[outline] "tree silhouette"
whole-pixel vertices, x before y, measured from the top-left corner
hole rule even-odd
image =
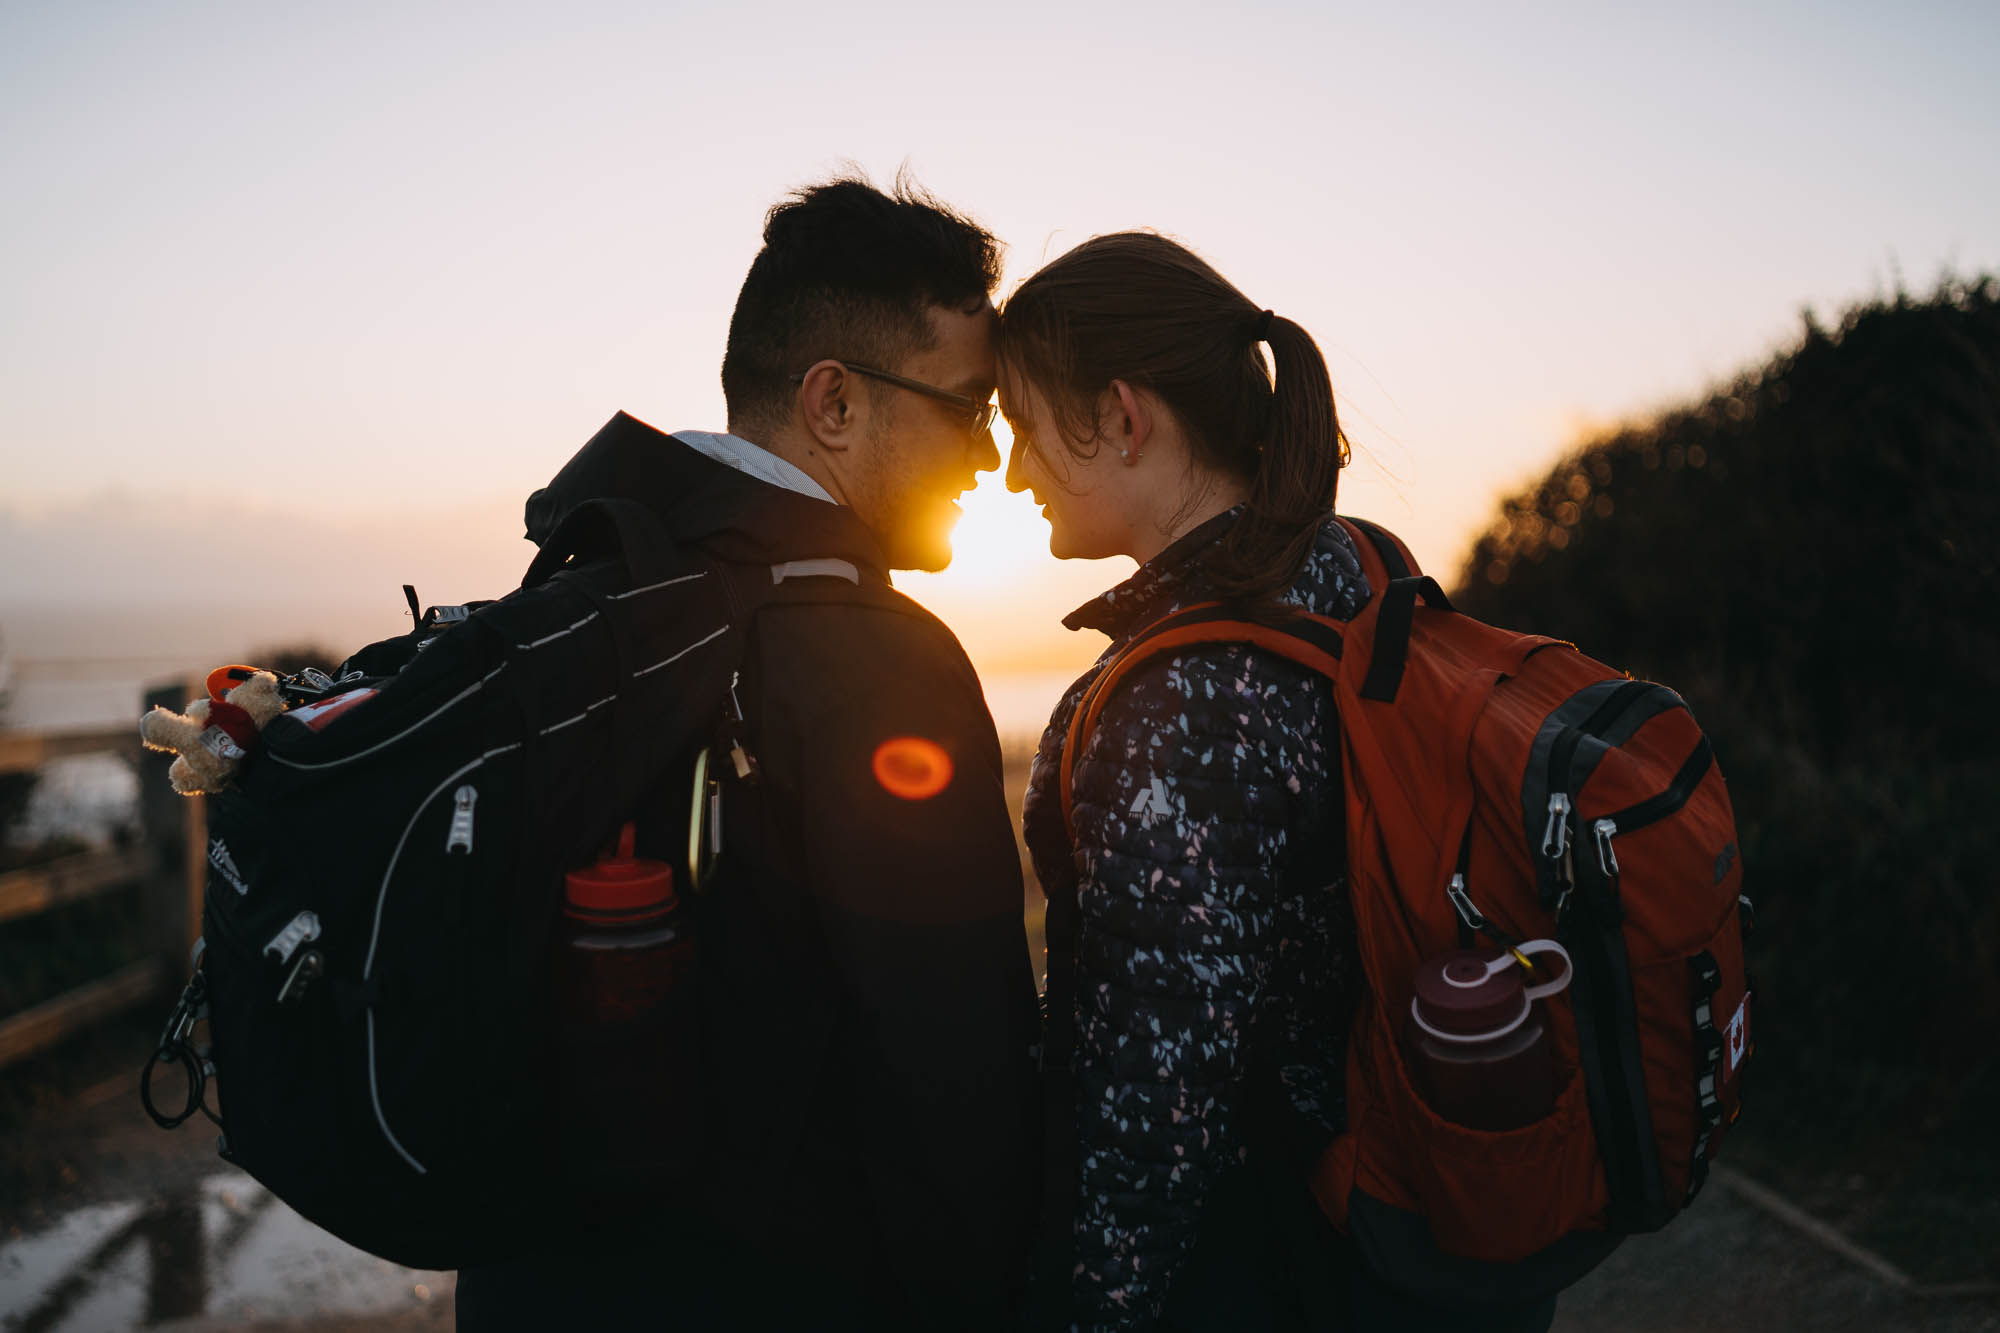
[[[1761,912],[1750,946],[1762,1021],[1759,1063],[1803,1097],[1833,1098],[1858,1117],[1915,1088],[1959,1086],[1975,1068],[1992,1074],[2000,1024],[2000,817],[2000,291],[1985,277],[1854,309],[1830,333],[1807,316],[1799,345],[1694,405],[1616,430],[1564,458],[1539,485],[1509,499],[1464,566],[1455,598],[1462,610],[1499,624],[1561,636],[1611,664],[1679,689],[1712,736],[1736,806],[1750,892]]]

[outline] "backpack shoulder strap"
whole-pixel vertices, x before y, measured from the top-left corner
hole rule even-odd
[[[1367,669],[1358,691],[1363,699],[1394,702],[1405,670],[1416,604],[1420,597],[1431,608],[1450,611],[1454,609],[1436,580],[1422,574],[1407,546],[1398,537],[1370,521],[1342,516],[1339,520],[1353,541],[1372,592],[1370,607],[1374,617],[1357,616],[1357,621],[1367,620],[1364,634]]]
[[[1329,618],[1303,615],[1278,627],[1245,620],[1220,603],[1203,603],[1166,616],[1143,629],[1104,668],[1078,702],[1065,737],[1058,772],[1060,802],[1066,828],[1073,838],[1073,768],[1110,697],[1127,675],[1153,658],[1203,644],[1247,644],[1258,646],[1332,679],[1339,677],[1342,648],[1342,624]]]
[[[1420,574],[1415,558],[1400,538],[1372,521],[1341,515],[1338,519],[1353,541],[1372,585],[1378,588],[1393,580]]]
[[[1342,516],[1338,520],[1352,539],[1373,594],[1366,609],[1348,624],[1326,617],[1304,616],[1277,626],[1242,620],[1221,603],[1203,603],[1162,618],[1145,628],[1103,669],[1078,704],[1066,736],[1058,774],[1060,799],[1066,826],[1073,835],[1073,766],[1109,697],[1126,675],[1155,656],[1201,643],[1244,643],[1257,645],[1321,674],[1341,686],[1343,643],[1353,634],[1360,654],[1349,677],[1365,668],[1358,690],[1360,698],[1393,702],[1404,674],[1417,601],[1448,612],[1453,607],[1435,580],[1421,573],[1409,548],[1395,535],[1371,521]]]

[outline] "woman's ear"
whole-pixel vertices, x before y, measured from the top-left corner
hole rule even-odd
[[[834,453],[845,453],[859,433],[859,412],[852,396],[857,382],[838,361],[827,359],[817,363],[802,376],[798,396],[798,406],[804,428],[818,445]]]
[[[1122,380],[1113,380],[1107,393],[1107,436],[1119,452],[1122,461],[1129,465],[1137,465],[1152,435],[1153,424],[1152,405],[1148,397],[1134,390],[1130,384]]]

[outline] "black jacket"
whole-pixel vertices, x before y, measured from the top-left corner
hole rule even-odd
[[[497,1306],[524,1324],[531,1299],[568,1297],[561,1313],[572,1326],[825,1326],[865,1320],[872,1327],[977,1327],[1005,1319],[1019,1280],[1036,1179],[1031,1053],[1037,1014],[1023,926],[1023,888],[1004,800],[999,747],[978,681],[957,640],[937,619],[889,587],[879,543],[847,509],[750,478],[621,413],[528,505],[529,537],[543,537],[576,502],[601,494],[636,498],[653,509],[674,537],[731,564],[733,576],[770,583],[772,565],[829,557],[854,567],[858,585],[834,575],[790,580],[756,616],[739,694],[758,781],[725,784],[718,891],[703,894],[699,929],[709,1143],[699,1197],[663,1199],[646,1235],[587,1236],[545,1274],[465,1275],[459,1316],[485,1328]],[[883,741],[914,737],[947,757],[951,778],[936,795],[914,799],[887,791],[876,770]]]

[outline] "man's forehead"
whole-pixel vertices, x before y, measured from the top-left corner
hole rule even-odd
[[[995,387],[997,315],[989,301],[967,310],[935,305],[929,310],[935,345],[912,356],[909,365],[925,367],[937,376],[938,386],[983,397]]]

